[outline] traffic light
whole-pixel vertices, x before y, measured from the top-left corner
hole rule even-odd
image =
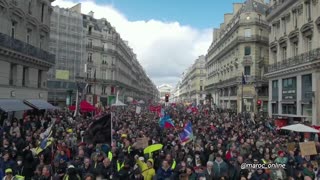
[[[165,102],[169,102],[169,95],[167,93],[165,96]]]
[[[261,100],[258,100],[257,103],[257,107],[259,111],[261,107],[261,102],[262,104]]]

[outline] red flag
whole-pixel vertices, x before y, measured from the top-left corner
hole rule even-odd
[[[175,128],[174,125],[168,122],[165,122],[164,127],[164,128],[168,129],[173,128]]]

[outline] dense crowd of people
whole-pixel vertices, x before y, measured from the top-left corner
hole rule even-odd
[[[240,180],[250,179],[254,180],[313,179],[320,178],[317,163],[320,159],[318,155],[308,156],[302,156],[298,143],[306,140],[303,134],[291,132],[281,132],[275,128],[272,120],[267,118],[263,119],[256,119],[244,118],[240,115],[229,111],[217,111],[205,106],[199,106],[197,112],[188,112],[186,106],[178,105],[174,107],[163,107],[174,123],[175,128],[163,128],[159,126],[159,117],[157,113],[150,112],[146,106],[138,115],[135,108],[131,106],[113,110],[112,131],[110,128],[110,137],[112,133],[112,142],[97,143],[86,139],[86,132],[92,130],[90,124],[95,118],[86,114],[73,118],[71,112],[59,110],[39,115],[29,114],[20,119],[5,118],[0,130],[1,135],[0,162],[0,178],[6,180],[16,179],[35,180],[55,179],[60,180],[78,180],[111,179],[128,180],[132,179],[151,180],[166,180],[170,179],[193,180]],[[240,166],[244,163],[250,164],[265,164],[276,163],[285,165],[285,169],[244,169]],[[182,145],[179,135],[188,121],[192,123],[193,141]],[[152,153],[144,153],[142,148],[137,147],[140,138],[148,138],[148,145],[157,144],[164,145],[161,149]],[[295,143],[295,147],[288,148],[287,143]],[[102,113],[108,114],[112,111],[108,109]],[[313,135],[308,141],[315,140]],[[317,141],[316,145],[319,150],[320,145]]]

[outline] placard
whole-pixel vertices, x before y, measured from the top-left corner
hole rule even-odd
[[[316,145],[315,147],[315,142],[313,141],[309,142],[307,142],[299,143],[300,148],[301,152],[301,155],[304,156],[309,155],[313,155],[317,154]]]
[[[296,145],[293,141],[292,143],[288,143],[287,146],[288,151],[294,151],[296,147]]]
[[[139,149],[143,149],[147,147],[148,147],[148,145],[149,139],[144,137],[145,138],[138,138],[136,139],[135,148]]]
[[[136,114],[140,114],[141,112],[141,108],[142,107],[138,106],[136,108]]]

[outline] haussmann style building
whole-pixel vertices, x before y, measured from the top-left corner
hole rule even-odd
[[[182,102],[187,103],[192,103],[196,105],[202,104],[204,103],[205,95],[204,89],[206,77],[205,60],[205,56],[203,55],[198,57],[192,65],[183,73],[182,78],[179,89],[180,89],[179,98]]]
[[[268,60],[268,43],[269,27],[266,21],[265,12],[268,7],[263,1],[253,0],[248,0],[243,3],[233,3],[233,13],[224,14],[224,21],[219,28],[214,29],[213,36],[213,41],[206,55],[206,61],[207,77],[205,90],[208,98],[210,97],[212,105],[217,108],[226,109],[232,109],[238,112],[258,112],[262,111],[267,112],[268,108],[268,85],[267,81],[264,77]],[[244,75],[246,83],[243,86],[243,93],[242,90],[242,75]],[[242,101],[243,96],[243,107],[241,109]],[[256,102],[261,102],[260,107]]]
[[[47,71],[55,64],[55,56],[49,52],[48,43],[49,45],[50,23],[50,16],[52,12],[51,4],[52,0],[33,1],[27,0],[0,0],[0,22],[1,26],[0,27],[0,109],[6,111],[23,111],[25,106],[21,105],[21,102],[27,100],[37,100],[44,103],[46,102],[48,97],[47,80]]]
[[[313,124],[320,124],[320,32],[320,2],[317,0],[273,0],[270,7],[267,11],[267,20],[271,28],[271,32],[269,36],[269,64],[266,76],[269,80],[269,116],[276,118],[283,118],[292,121],[308,121]]]
[[[51,47],[52,52],[58,52],[56,65],[51,71],[50,81],[52,82],[52,101],[57,102],[62,105],[75,103],[75,95],[78,88],[82,85],[81,97],[94,105],[100,105],[104,106],[114,104],[117,96],[120,101],[128,103],[134,100],[146,102],[158,98],[158,90],[154,84],[148,76],[139,62],[136,55],[129,46],[127,41],[123,40],[113,26],[105,19],[96,19],[93,12],[86,14],[81,14],[81,3],[69,9],[64,9],[56,7],[52,18],[56,24],[51,23],[55,30],[51,37]]]

